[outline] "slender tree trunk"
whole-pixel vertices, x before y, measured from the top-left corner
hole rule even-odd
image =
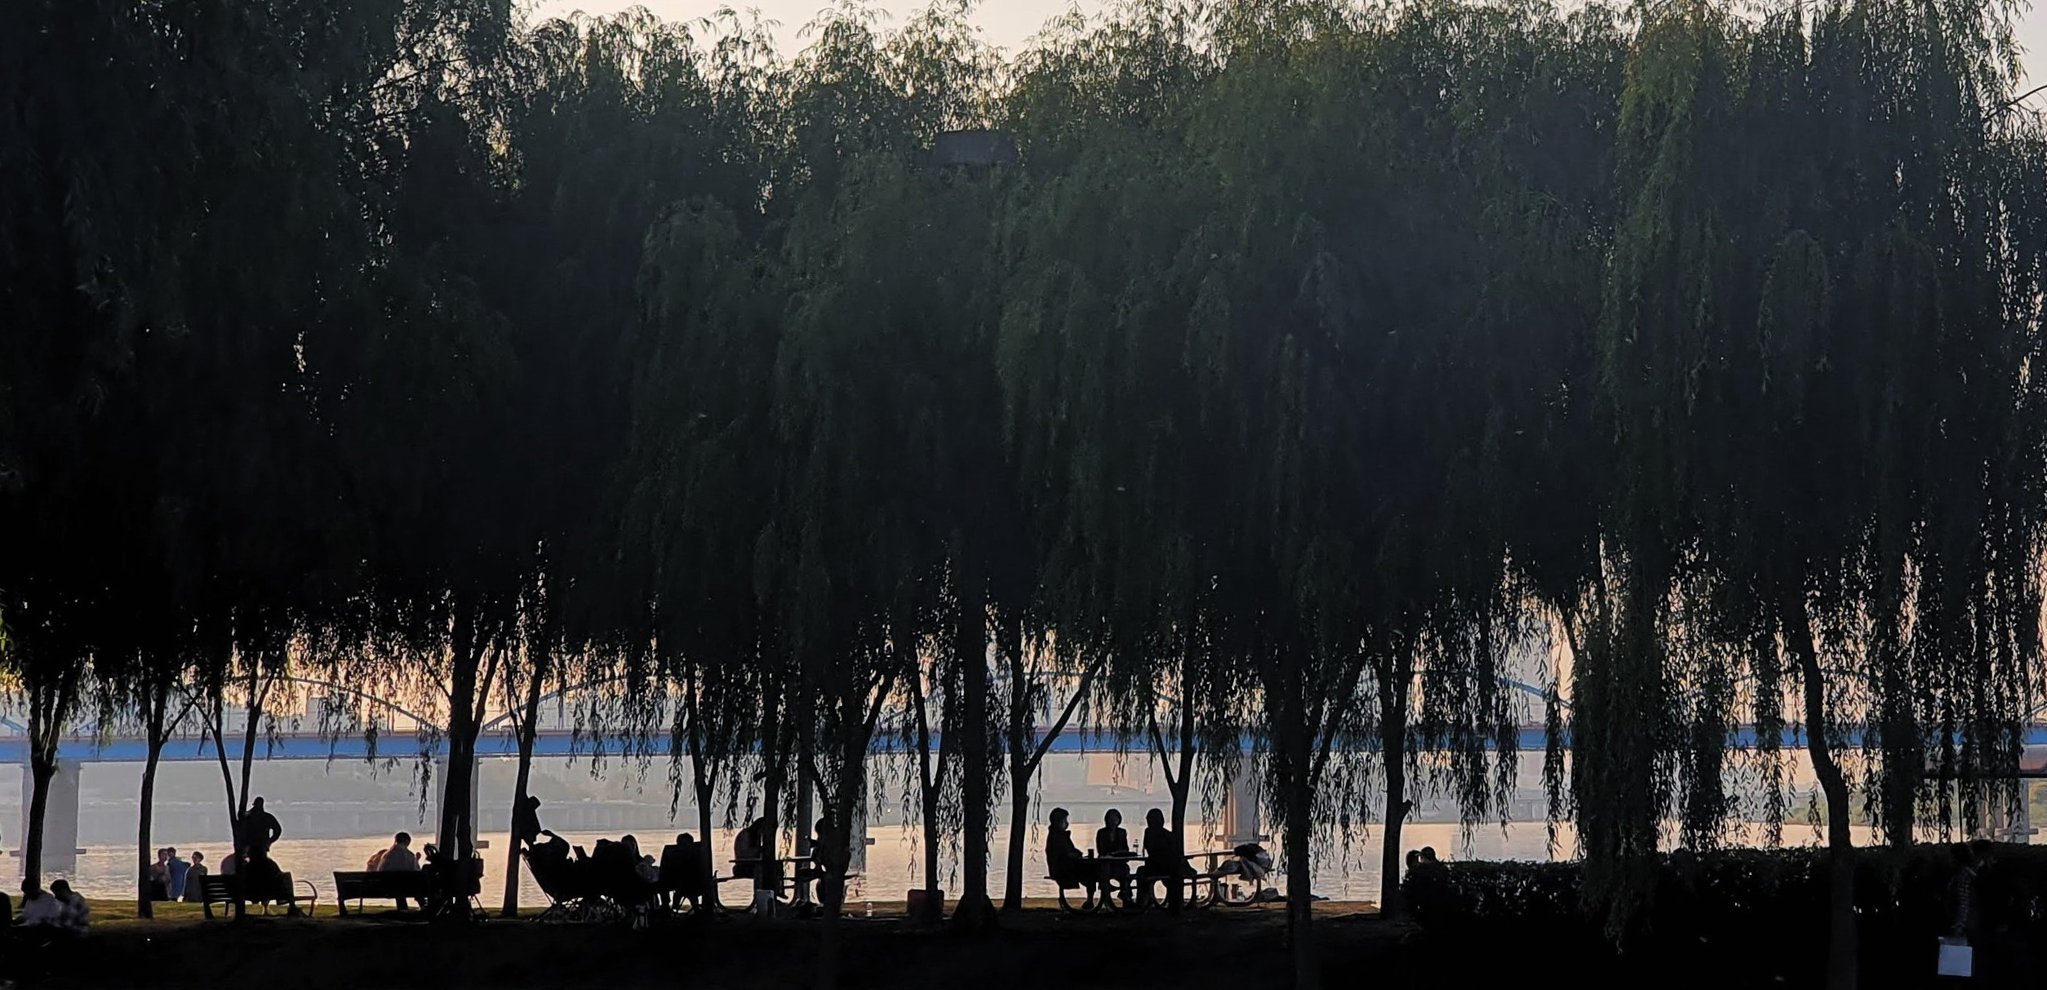
[[[153,902],[150,895],[149,871],[155,860],[152,844],[154,788],[162,750],[165,744],[164,733],[158,727],[150,727],[148,733],[146,760],[142,775],[139,794],[138,833],[138,888],[137,915],[141,918],[153,918]],[[160,712],[155,717],[160,722]]]
[[[954,915],[954,923],[968,929],[988,927],[995,921],[988,883],[990,815],[988,726],[987,711],[988,680],[985,588],[969,562],[969,554],[963,551],[960,556],[959,616],[955,642],[956,663],[960,663],[963,705],[958,725],[963,735],[962,791],[964,826],[961,898]]]
[[[850,825],[858,795],[864,782],[867,739],[849,730],[845,733],[839,763],[839,778],[829,796],[831,810],[827,815],[831,830],[826,841],[836,848],[817,850],[818,861],[813,864],[823,866],[824,876],[819,885],[819,897],[823,911],[816,983],[818,990],[836,990],[839,974],[846,875],[851,858],[851,836]]]
[[[1186,852],[1186,825],[1191,792],[1192,773],[1196,756],[1194,734],[1195,719],[1190,676],[1191,658],[1182,672],[1182,693],[1178,733],[1177,772],[1168,779],[1172,803],[1171,828],[1182,847],[1182,853]],[[1168,881],[1167,904],[1169,912],[1178,913],[1184,906],[1185,884],[1175,875]],[[1177,872],[1182,864],[1166,864]]]
[[[254,754],[261,716],[269,688],[268,684],[262,683],[257,669],[252,669],[250,674],[241,760],[239,803],[237,821],[246,814],[251,800],[251,782]]]
[[[763,824],[760,851],[762,859],[757,865],[754,893],[756,901],[763,890],[774,896],[779,894],[777,867],[780,825],[778,806],[784,783],[788,743],[782,736],[779,714],[779,699],[770,699],[765,717],[763,738],[766,742],[766,764],[763,783],[765,791],[760,819]]]
[[[529,794],[530,773],[537,728],[537,715],[541,698],[545,664],[543,660],[537,662],[530,675],[518,730],[518,755],[512,813],[512,820],[515,825]],[[515,834],[508,843],[506,880],[501,916],[508,918],[516,917],[519,909],[520,839]]]
[[[912,684],[912,699],[916,721],[919,769],[921,827],[920,836],[923,853],[923,889],[927,897],[917,921],[921,924],[934,925],[941,919],[942,909],[937,900],[939,888],[938,865],[939,842],[937,832],[941,785],[940,775],[944,772],[942,752],[934,769],[929,711],[919,673],[919,683]]]
[[[441,918],[467,921],[472,917],[467,909],[476,826],[471,813],[471,799],[475,786],[475,746],[478,733],[477,700],[489,688],[488,677],[478,678],[485,653],[496,646],[480,634],[473,617],[458,612],[454,638],[454,667],[451,678],[446,768],[440,813],[440,848],[448,867],[441,876]]]
[[[705,879],[704,904],[707,910],[715,911],[721,907],[718,894],[719,886],[715,881],[715,848],[712,840],[714,787],[713,780],[703,770],[700,758],[693,757],[694,788],[697,800],[698,823],[701,840],[698,845],[702,861],[700,876]]]
[[[1402,669],[1382,680],[1379,730],[1386,785],[1384,833],[1382,837],[1382,865],[1381,916],[1387,919],[1396,919],[1404,915],[1405,905],[1402,887],[1402,835],[1408,808],[1405,767],[1408,696],[1406,671]]]
[[[1794,586],[1788,590],[1784,624],[1787,643],[1800,668],[1807,747],[1817,781],[1826,800],[1829,865],[1829,941],[1827,987],[1831,990],[1853,990],[1858,984],[1858,926],[1855,911],[1855,854],[1852,841],[1849,796],[1846,778],[1828,744],[1825,684],[1801,587]]]
[[[236,875],[240,874],[241,858],[241,812],[236,788],[224,742],[224,701],[216,694],[212,721],[210,728],[223,781],[230,835],[230,851],[227,860],[232,862]],[[234,902],[236,918],[242,917],[245,911],[245,903],[237,897]]]
[[[1283,848],[1286,856],[1288,933],[1293,953],[1296,990],[1318,990],[1321,986],[1319,962],[1312,930],[1312,863],[1310,857],[1313,803],[1312,756],[1314,748],[1303,697],[1306,686],[1299,683],[1296,665],[1282,660],[1279,683],[1268,687],[1278,689],[1280,704],[1275,714],[1273,766],[1283,803],[1284,821]]]
[[[1012,763],[1011,782],[1011,814],[1007,846],[1005,888],[1002,910],[1007,913],[1022,911],[1025,851],[1025,840],[1029,831],[1030,785],[1033,774],[1029,765],[1018,761]]]
[[[56,771],[55,759],[43,754],[41,745],[37,745],[31,759],[31,798],[22,851],[24,882],[41,883],[42,858],[44,843],[45,820],[50,782]]]

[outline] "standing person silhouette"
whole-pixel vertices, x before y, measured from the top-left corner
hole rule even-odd
[[[240,844],[245,855],[268,858],[271,846],[282,836],[283,831],[277,818],[266,811],[264,797],[258,796],[253,799],[251,810],[243,817]]]

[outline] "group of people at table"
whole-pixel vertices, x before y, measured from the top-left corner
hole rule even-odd
[[[1132,847],[1119,810],[1109,809],[1095,835],[1094,848],[1084,855],[1072,839],[1069,811],[1055,807],[1050,814],[1046,853],[1049,876],[1063,889],[1077,887],[1085,891],[1088,900],[1107,905],[1113,895],[1126,907],[1155,903],[1161,885],[1168,891],[1200,875],[1191,864],[1180,835],[1167,827],[1163,811],[1154,807],[1147,814],[1140,852]],[[1204,854],[1230,860],[1217,866],[1216,874],[1236,874],[1256,886],[1271,870],[1271,856],[1254,844],[1246,844],[1224,853]]]

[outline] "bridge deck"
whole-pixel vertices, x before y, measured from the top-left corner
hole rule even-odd
[[[424,743],[408,734],[380,738],[374,750],[363,736],[333,738],[317,733],[291,733],[258,741],[257,757],[268,760],[363,760],[373,758],[416,758],[423,752],[436,756],[445,751],[445,742]],[[135,738],[70,737],[59,742],[59,759],[83,762],[142,762],[146,757],[146,742]],[[1120,741],[1112,734],[1068,730],[1052,742],[1051,753],[1090,753],[1146,750],[1147,740],[1133,736]],[[594,741],[568,730],[543,730],[536,734],[534,755],[544,757],[562,757],[592,752]],[[210,762],[217,758],[211,743],[189,735],[174,739],[165,749],[161,759],[172,762]],[[509,733],[489,733],[478,740],[478,757],[516,757],[517,742]],[[28,753],[27,740],[19,735],[0,735],[0,763],[25,763]],[[1519,729],[1515,744],[1521,752],[1540,754],[1547,744],[1541,726],[1530,726]],[[2047,777],[2047,749],[2028,753],[2023,777]],[[2030,726],[2025,741],[2028,747],[2047,747],[2047,723]],[[1803,731],[1795,726],[1785,728],[1781,743],[1786,750],[1804,747]],[[1734,732],[1733,748],[1753,749],[1757,734],[1748,726]],[[877,753],[900,747],[897,742],[879,740],[874,747]],[[239,741],[229,742],[229,759],[239,759]],[[656,739],[658,755],[668,756],[665,736]],[[1859,746],[1859,739],[1851,732],[1847,744]],[[1250,749],[1255,741],[1247,736],[1243,745]],[[604,747],[615,753],[616,743]]]

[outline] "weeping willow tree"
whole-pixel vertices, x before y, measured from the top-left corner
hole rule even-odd
[[[1951,795],[1970,817],[1984,800],[2009,801],[2020,736],[2037,685],[2040,444],[2037,385],[2031,380],[2039,302],[2032,126],[2005,108],[2011,73],[2005,12],[1855,2],[1749,20],[1700,4],[1646,16],[1624,96],[1617,170],[1623,202],[1597,347],[1618,465],[1597,641],[1578,670],[1578,813],[1599,888],[1618,911],[1642,894],[1639,866],[1655,847],[1660,814],[1674,800],[1687,843],[1711,845],[1728,813],[1722,756],[1743,698],[1764,726],[1791,700],[1824,809],[1831,870],[1830,986],[1855,986],[1854,864],[1849,823],[1856,761],[1886,837],[1908,843],[1915,825],[1951,825]]]

